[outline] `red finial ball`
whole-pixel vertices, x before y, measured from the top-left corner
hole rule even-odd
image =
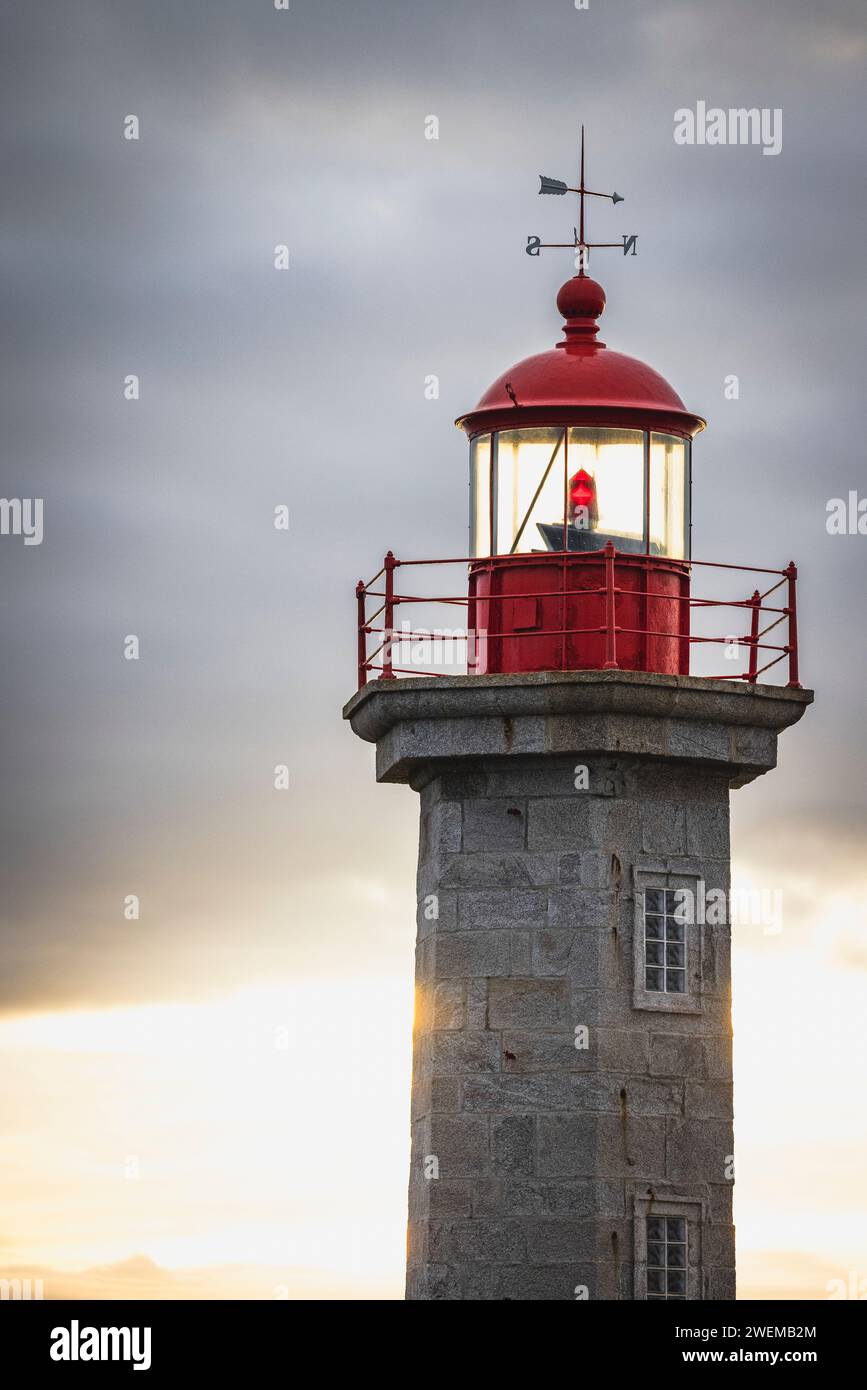
[[[598,282],[586,276],[578,275],[564,283],[557,296],[557,308],[565,319],[586,318],[598,318],[603,312],[606,301],[604,290]]]

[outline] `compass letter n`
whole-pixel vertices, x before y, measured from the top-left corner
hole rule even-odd
[[[623,251],[624,255],[632,254],[634,256],[637,252],[637,235],[628,236],[624,233],[623,238]]]

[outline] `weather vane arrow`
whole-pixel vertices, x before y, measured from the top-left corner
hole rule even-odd
[[[570,249],[576,251],[576,265],[581,275],[586,273],[590,249],[620,248],[625,255],[637,253],[637,235],[623,235],[622,241],[607,243],[590,243],[585,236],[585,198],[592,197],[607,199],[615,205],[625,200],[618,192],[605,193],[587,188],[585,182],[585,147],[584,128],[582,124],[581,131],[579,182],[577,187],[570,186],[564,181],[540,175],[539,195],[563,196],[568,193],[577,194],[579,201],[579,226],[573,229],[573,241],[566,243],[544,243],[539,236],[528,236],[526,250],[527,255],[539,255],[541,249]]]

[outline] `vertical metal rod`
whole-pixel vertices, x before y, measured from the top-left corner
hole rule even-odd
[[[489,446],[489,494],[488,498],[489,512],[489,543],[488,554],[492,556],[495,552],[495,541],[497,494],[497,488],[496,473],[498,469],[498,434],[494,432],[490,435]]]
[[[366,589],[363,581],[359,580],[356,588],[357,610],[357,670],[358,689],[363,688],[367,681],[367,654],[366,631]]]
[[[759,591],[755,590],[749,602],[752,606],[751,623],[751,628],[749,640],[749,661],[748,678],[749,683],[755,683],[757,677],[758,659],[758,638],[761,601]]]
[[[566,595],[568,574],[567,569],[568,538],[569,470],[568,463],[569,427],[565,425],[563,434],[564,456],[564,487],[563,536],[562,540],[563,556],[561,568],[561,599],[560,608],[561,628],[560,667],[561,671],[567,669],[567,641],[566,632],[568,625],[568,601]]]
[[[789,637],[788,647],[789,657],[789,688],[800,689],[798,651],[797,606],[797,567],[791,561],[784,572],[788,582],[788,595]]]
[[[476,614],[477,606],[476,593],[477,571],[471,571],[469,579],[469,586],[467,606],[467,674],[473,674],[478,664],[477,634],[476,629],[477,618]]]
[[[384,634],[383,657],[381,679],[394,679],[392,656],[392,647],[394,624],[393,572],[398,563],[390,550],[384,558],[385,582]]]
[[[606,641],[605,660],[602,669],[618,669],[616,648],[614,567],[615,557],[615,545],[609,540],[604,546],[605,568],[605,625]]]
[[[646,558],[643,569],[642,582],[643,595],[640,601],[640,617],[642,630],[640,638],[640,661],[642,670],[649,671],[650,639],[648,634],[649,624],[649,603],[648,592],[650,588],[650,574],[649,563]],[[645,557],[650,556],[650,432],[645,430],[642,434],[643,468],[643,509],[644,513],[643,532],[643,541]]]

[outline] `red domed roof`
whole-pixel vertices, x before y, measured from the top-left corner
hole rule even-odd
[[[607,349],[598,339],[597,319],[605,307],[605,294],[598,282],[579,274],[562,285],[556,304],[566,320],[564,340],[551,349],[527,358],[510,368],[485,392],[475,409],[455,422],[470,434],[534,424],[580,423],[666,430],[691,437],[706,425],[703,419],[688,412],[678,394],[658,372],[639,360]]]

